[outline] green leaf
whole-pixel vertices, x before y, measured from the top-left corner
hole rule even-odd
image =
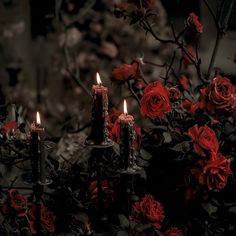
[[[119,231],[117,234],[117,236],[128,236],[128,233],[124,231]]]
[[[212,204],[210,203],[202,203],[202,208],[207,212],[209,216],[212,216],[212,214],[216,213],[218,208]]]
[[[236,213],[236,206],[232,207],[230,207],[229,210],[230,213]]]
[[[167,132],[163,132],[164,142],[165,143],[169,143],[173,140],[172,139],[171,135]]]
[[[150,153],[143,149],[140,150],[140,157],[141,155],[142,159],[149,160],[153,157],[152,156]]]
[[[184,153],[189,150],[190,146],[188,141],[184,141],[184,142],[176,144],[174,147],[170,148],[172,150],[178,152],[183,152]]]
[[[121,214],[118,215],[118,216],[121,228],[123,229],[127,229],[128,228],[130,224],[129,221],[125,215]]]

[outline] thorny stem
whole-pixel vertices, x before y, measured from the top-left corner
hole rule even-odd
[[[136,101],[137,101],[139,106],[141,106],[138,96],[137,96],[132,87],[130,81],[127,81],[128,87],[130,91],[134,97]]]
[[[66,45],[65,47],[65,56],[67,67],[67,71],[71,76],[77,84],[78,85],[80,86],[89,97],[93,97],[92,96],[90,92],[83,82],[80,79],[78,75],[78,71],[77,69],[77,74],[74,74],[69,68],[69,55]]]
[[[169,73],[172,68],[173,64],[175,60],[176,54],[176,52],[174,51],[170,64],[168,67],[168,70],[167,68],[165,79],[166,77],[165,81],[165,85],[166,84],[169,74]]]
[[[144,30],[145,30],[148,32],[150,32],[153,37],[160,42],[165,44],[168,43],[174,44],[180,48],[181,50],[188,58],[193,64],[195,67],[199,78],[203,83],[206,82],[202,75],[200,65],[201,65],[201,61],[199,60],[196,61],[194,57],[186,50],[182,42],[179,41],[180,36],[185,32],[185,29],[178,34],[178,36],[176,36],[175,32],[172,27],[172,31],[174,39],[175,40],[168,40],[159,38],[153,30],[152,27],[148,21],[149,20],[142,20],[140,23]]]
[[[218,28],[219,28],[218,22],[216,17],[211,6],[209,4],[207,0],[203,0],[203,1],[208,9],[208,10],[210,13],[213,19],[217,29]]]
[[[207,75],[207,79],[210,79],[211,73],[214,66],[215,61],[217,53],[218,53],[219,46],[221,41],[225,34],[226,29],[227,31],[228,25],[228,24],[232,11],[235,1],[236,0],[231,0],[230,6],[226,16],[224,19],[223,25],[221,26],[220,27],[220,23],[221,22],[217,22],[217,34],[215,43],[211,58],[210,63],[208,69]],[[218,14],[222,15],[221,14],[223,8],[222,6],[221,12]],[[220,17],[219,20],[220,21]]]

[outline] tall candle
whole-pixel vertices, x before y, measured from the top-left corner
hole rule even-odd
[[[134,142],[135,138],[134,123],[134,118],[133,116],[128,114],[126,100],[124,100],[124,102],[123,106],[124,110],[122,114],[119,116],[120,128],[120,148],[121,164],[121,168],[127,170],[128,168],[132,168],[134,164]]]
[[[34,121],[31,125],[31,136],[32,156],[32,163],[33,181],[36,182],[45,183],[46,178],[45,175],[45,157],[43,151],[43,137],[44,129],[41,125],[41,121],[39,112],[37,112],[36,117],[36,122]]]
[[[104,145],[109,144],[108,133],[107,125],[108,105],[108,97],[107,95],[108,91],[107,87],[103,86],[102,83],[101,79],[98,73],[96,75],[97,81],[97,85],[93,85],[92,90],[92,125],[91,132],[86,141],[86,144],[91,145]]]

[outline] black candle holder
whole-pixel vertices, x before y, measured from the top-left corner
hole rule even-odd
[[[103,170],[102,159],[105,149],[115,144],[111,141],[110,140],[109,145],[100,144],[102,145],[90,145],[90,144],[87,146],[91,146],[94,148],[96,161],[95,160],[96,165],[97,179],[98,199],[98,209],[100,216],[100,220],[102,221],[106,221],[107,219],[107,218],[103,211],[103,189],[102,185],[103,181]]]

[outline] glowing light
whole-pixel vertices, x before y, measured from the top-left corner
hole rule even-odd
[[[96,75],[97,83],[99,85],[103,84],[102,83],[99,73],[97,71]]]
[[[127,115],[128,114],[127,105],[126,99],[124,99],[123,110],[125,115]]]
[[[36,124],[41,125],[41,121],[39,112],[37,112],[36,115]]]

